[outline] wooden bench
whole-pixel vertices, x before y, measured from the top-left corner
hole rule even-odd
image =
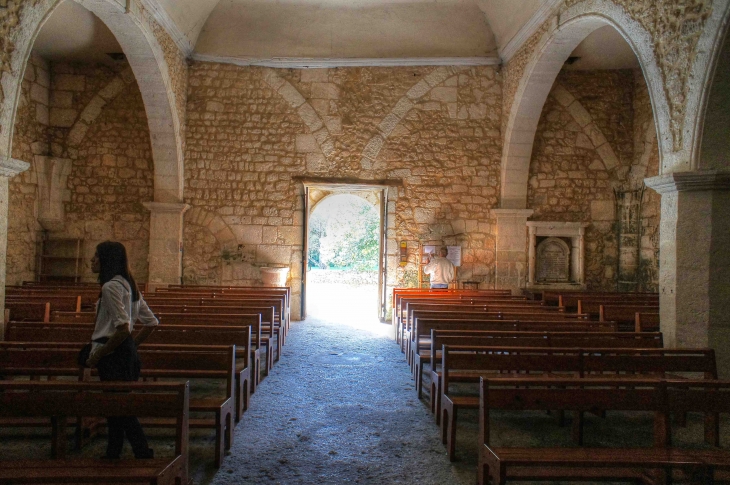
[[[273,363],[273,348],[269,334],[264,336],[259,319],[261,315],[233,314],[173,313],[161,313],[156,316],[165,324],[174,326],[185,325],[208,326],[224,326],[233,327],[250,326],[252,343],[251,355],[252,381],[252,392],[259,385],[262,373],[268,374]],[[265,373],[261,365],[261,353],[263,353],[266,364]]]
[[[172,326],[158,326],[139,347],[145,349],[152,345],[178,345],[202,347],[236,345],[236,391],[236,422],[240,421],[244,411],[248,409],[250,396],[255,390],[252,373],[251,354],[252,347],[250,326],[233,327],[217,326],[176,325]],[[68,348],[79,349],[85,342],[89,342],[94,329],[92,324],[76,324],[14,323],[9,329],[9,340],[0,344],[0,347],[25,347],[47,345],[51,343],[69,343]]]
[[[282,302],[281,307],[276,303],[278,315],[281,319],[285,332],[288,332],[290,324],[290,295],[289,288],[251,288],[247,289],[237,288],[214,288],[182,289],[158,288],[155,293],[151,294],[151,297],[204,297],[217,299],[258,300],[275,299]]]
[[[209,346],[202,351],[200,347],[151,345],[138,350],[142,364],[141,378],[200,379],[220,379],[225,381],[226,388],[224,396],[190,399],[190,411],[212,415],[213,419],[205,418],[190,419],[190,428],[215,429],[215,465],[220,468],[223,458],[223,450],[230,448],[233,438],[235,399],[234,393],[235,381],[235,346]],[[88,379],[89,369],[80,369],[76,363],[78,349],[57,348],[47,344],[41,351],[36,347],[18,348],[0,347],[0,373],[9,376],[77,376]],[[146,426],[170,427],[176,424],[168,419],[142,420]]]
[[[702,412],[711,419],[706,419],[706,434],[713,435],[717,414],[730,412],[730,381],[632,381],[630,386],[620,380],[566,379],[548,384],[539,380],[491,378],[480,381],[480,450],[478,473],[478,484],[502,485],[508,480],[551,481],[555,480],[586,481],[626,481],[652,483],[662,479],[668,483],[672,480],[674,470],[684,471],[687,476],[702,477],[705,483],[714,483],[717,471],[726,472],[730,467],[730,452],[717,449],[681,449],[671,447],[671,430],[669,417],[671,413]],[[631,412],[650,412],[654,414],[653,438],[654,446],[650,448],[520,447],[492,446],[490,436],[490,414],[495,408],[520,411],[555,409],[573,410],[577,417],[574,423],[574,430],[582,428],[582,414],[598,409]]]
[[[652,332],[660,330],[660,314],[657,312],[648,312],[640,311],[635,313],[635,320],[634,320],[636,332]]]
[[[232,313],[253,313],[252,308],[262,308],[262,323],[272,326],[272,336],[281,334],[280,348],[285,338],[287,326],[284,307],[286,300],[282,297],[237,296],[207,297],[185,296],[168,297],[152,296],[145,298],[153,312],[162,311],[162,307],[182,307],[191,309],[195,307],[227,307],[233,309]],[[268,317],[267,312],[270,307],[274,308],[271,318]]]
[[[579,332],[505,332],[458,330],[444,330],[432,329],[430,350],[425,360],[431,364],[430,376],[431,380],[430,389],[430,407],[438,425],[441,421],[441,398],[442,388],[440,367],[442,345],[448,345],[454,347],[463,346],[504,347],[543,347],[582,348],[586,349],[595,348],[610,349],[614,348],[625,349],[629,348],[640,349],[661,349],[663,345],[662,333],[637,333],[617,332],[613,333]],[[459,381],[459,376],[452,373],[452,381]]]
[[[418,383],[423,370],[423,366],[426,362],[421,351],[430,349],[430,334],[432,329],[442,330],[453,329],[495,331],[530,331],[575,332],[617,332],[616,325],[608,322],[570,321],[563,320],[553,321],[531,321],[528,316],[523,320],[482,320],[416,319],[412,336],[409,340],[409,353],[411,353],[412,370],[414,377]]]
[[[127,414],[142,417],[170,419],[175,423],[175,444],[173,457],[144,460],[36,460],[0,461],[0,483],[73,483],[176,484],[188,484],[189,384],[108,383],[44,382],[0,382],[0,418],[50,418],[53,422],[53,450],[56,457],[65,457],[65,426],[67,417],[80,415],[97,418]]]
[[[702,373],[709,379],[716,379],[717,375],[714,350],[708,349],[609,349],[498,347],[477,347],[473,346],[455,347],[444,345],[442,349],[442,404],[441,413],[442,439],[447,445],[449,459],[454,460],[456,424],[458,409],[477,409],[479,404],[477,397],[451,394],[449,388],[452,375],[460,382],[478,382],[479,378],[502,373],[526,373],[519,377],[532,378],[534,373],[541,373],[545,378],[566,377],[618,380],[637,380],[654,377],[664,378],[668,375]],[[573,432],[577,443],[582,444],[582,426]],[[559,410],[564,408],[551,408]]]
[[[280,349],[281,339],[274,340],[274,332],[272,326],[263,324],[262,312],[247,311],[225,306],[189,306],[181,305],[177,306],[163,305],[157,305],[154,312],[158,318],[166,317],[167,324],[195,324],[199,325],[212,324],[228,325],[232,324],[247,325],[258,325],[260,333],[253,331],[252,336],[255,349],[265,348],[266,373],[274,366],[276,352]]]

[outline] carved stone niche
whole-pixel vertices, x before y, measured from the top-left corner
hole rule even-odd
[[[536,252],[536,281],[539,283],[555,283],[553,282],[565,283],[570,281],[570,255],[571,249],[565,241],[559,238],[554,237],[550,237],[543,240],[537,245]]]
[[[528,288],[541,289],[559,289],[584,288],[584,233],[588,223],[527,221],[529,236]]]

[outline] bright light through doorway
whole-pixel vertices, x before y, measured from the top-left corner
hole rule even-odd
[[[378,321],[377,310],[379,235],[379,209],[363,198],[352,194],[336,194],[325,199],[314,208],[309,219],[309,244],[307,286],[307,306],[309,315],[377,333],[384,333],[389,329]]]

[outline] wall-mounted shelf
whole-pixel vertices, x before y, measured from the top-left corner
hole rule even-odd
[[[83,252],[83,240],[75,238],[52,238],[44,237],[41,243],[40,254],[38,268],[38,281],[56,281],[79,282],[81,277],[82,260]]]

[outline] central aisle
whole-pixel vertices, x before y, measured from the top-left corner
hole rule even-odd
[[[460,471],[449,463],[439,437],[438,428],[424,405],[417,400],[413,382],[402,353],[389,335],[391,326],[374,321],[366,327],[311,317],[301,322],[293,322],[282,357],[252,397],[251,406],[236,429],[234,446],[216,475],[209,483],[216,484],[335,484],[350,483],[373,484],[471,484],[476,479],[473,465]]]

